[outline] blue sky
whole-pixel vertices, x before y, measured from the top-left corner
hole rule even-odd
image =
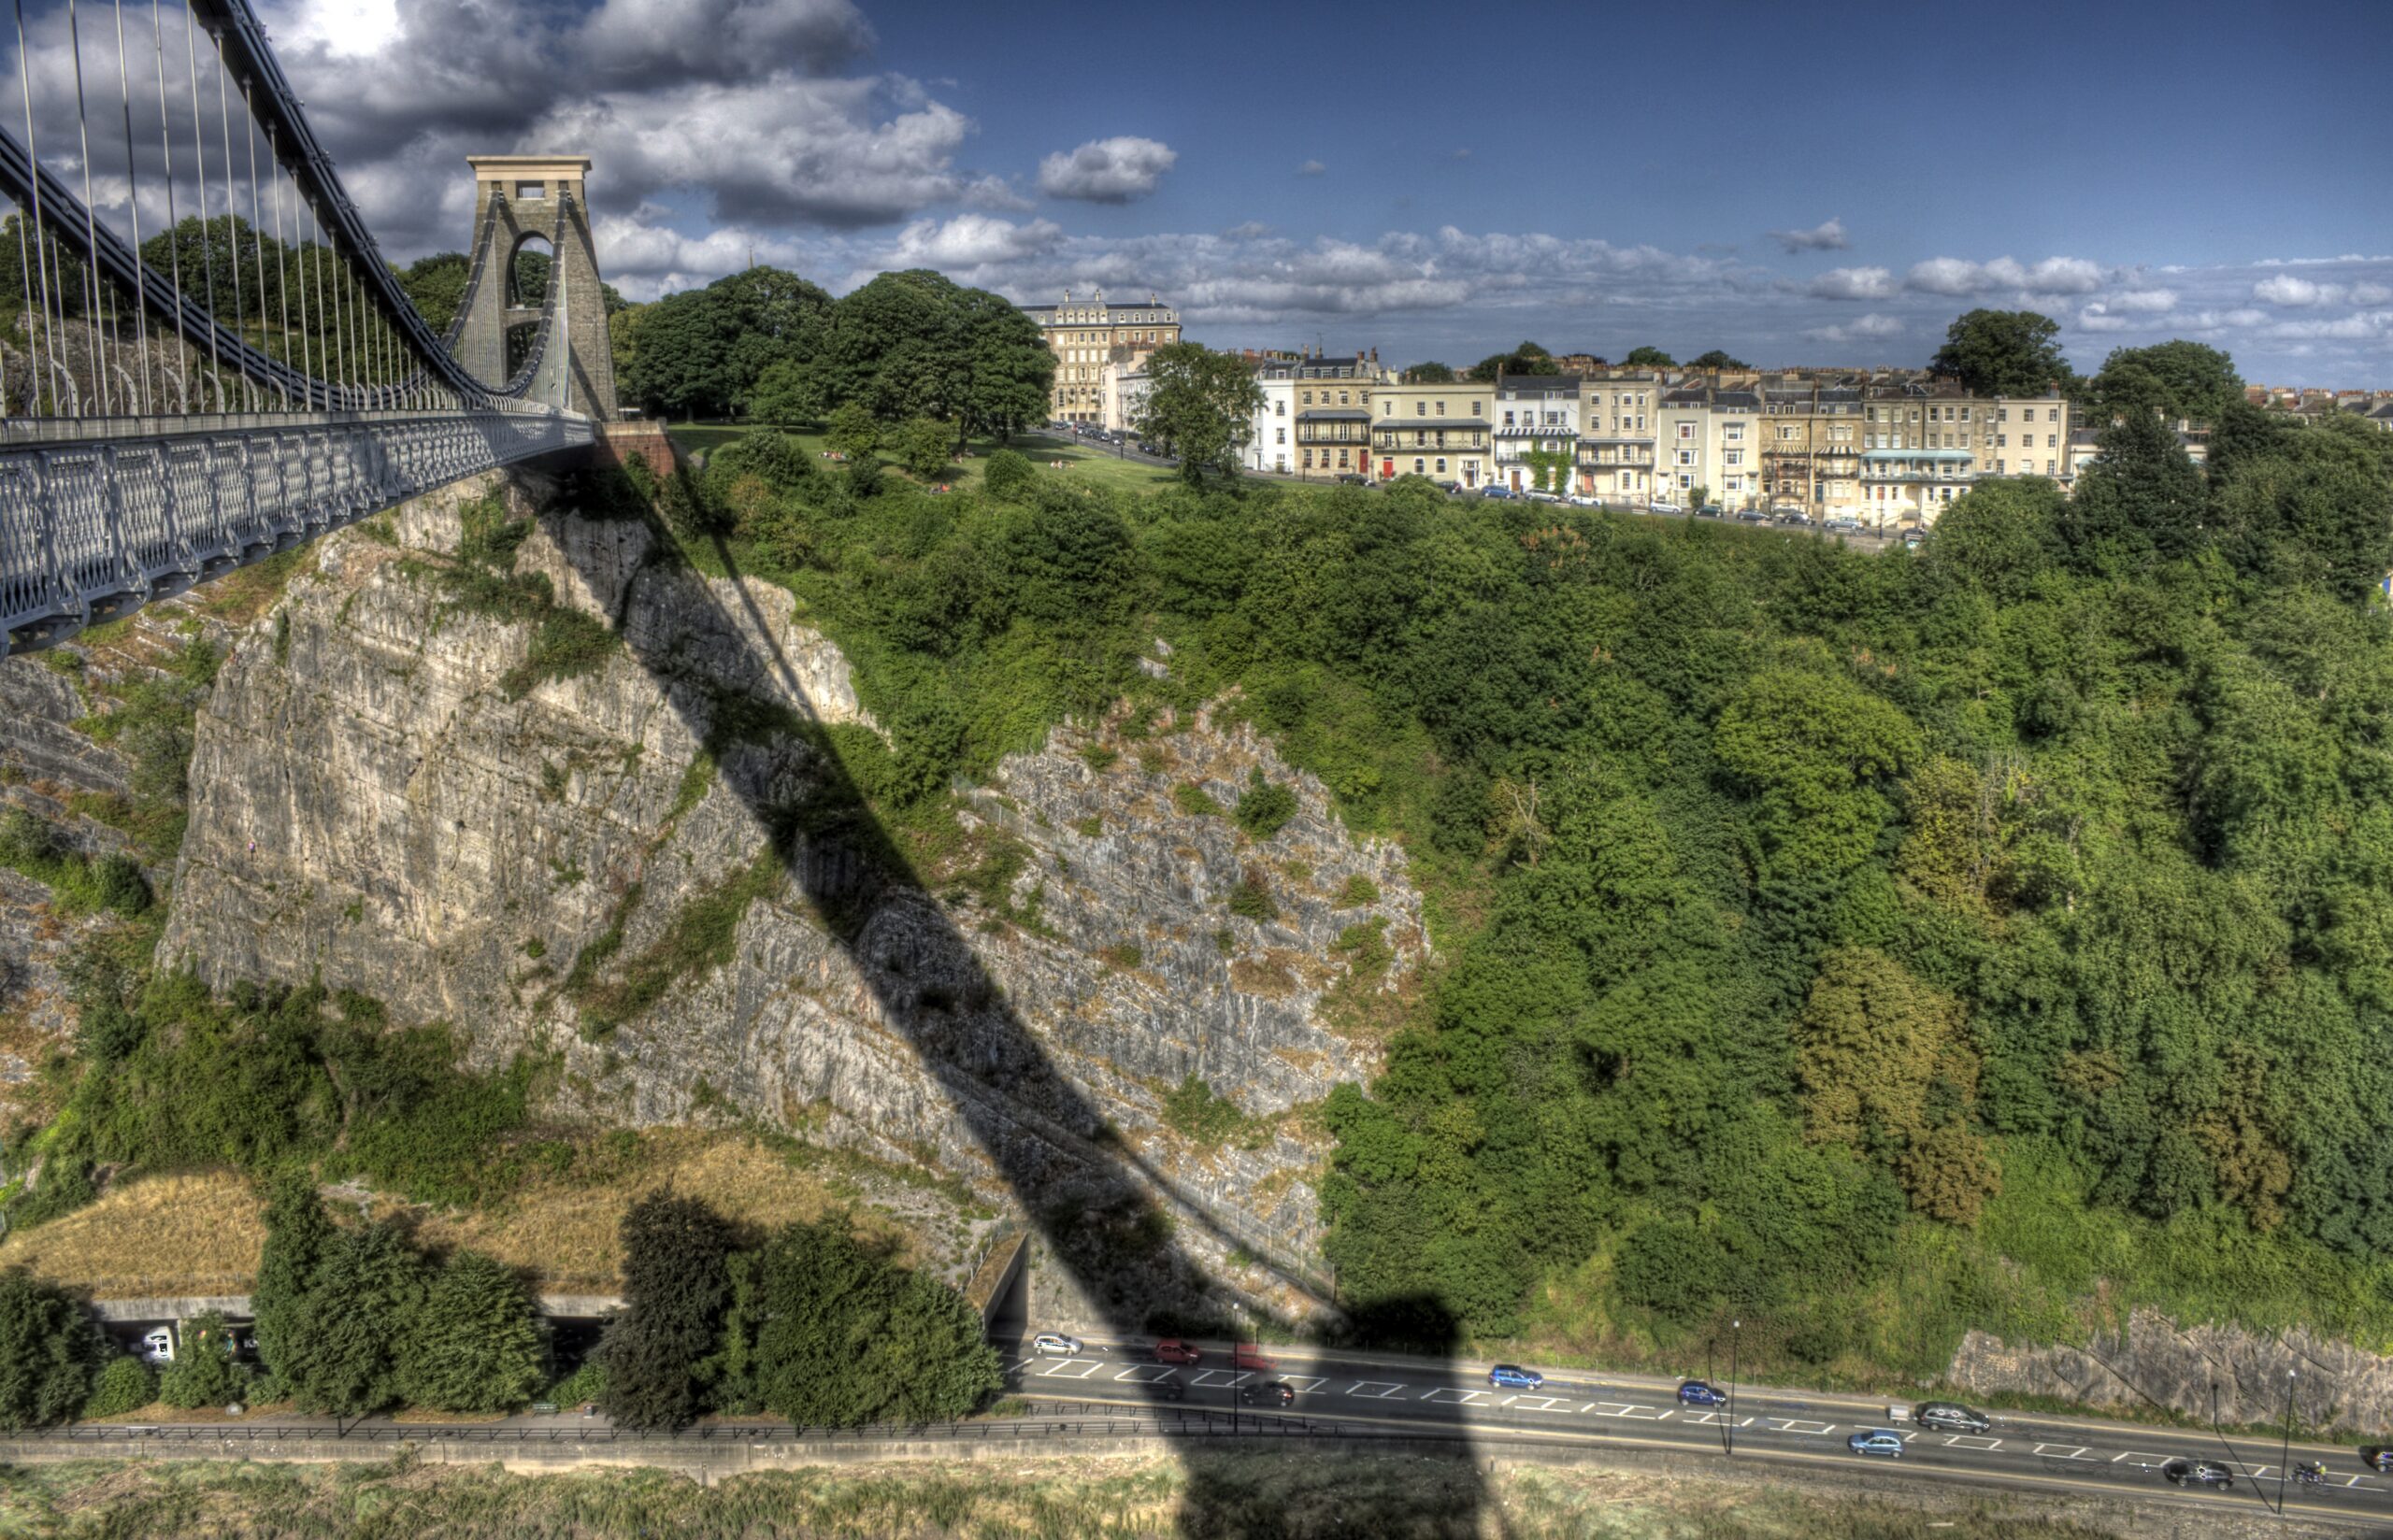
[[[2300,5],[1669,5],[1081,6],[819,0],[287,0],[267,9],[287,64],[392,250],[460,245],[468,150],[587,150],[606,266],[636,296],[707,281],[757,255],[842,291],[887,266],[930,265],[1030,303],[1096,284],[1173,299],[1197,339],[1221,346],[1379,347],[1384,358],[1470,360],[1523,338],[1614,355],[1647,340],[1684,355],[1717,344],[1755,363],[1920,363],[1962,308],[2026,305],[2056,317],[2081,368],[2117,346],[2190,335],[2231,350],[2248,379],[2393,387],[2393,4],[2364,0]]]

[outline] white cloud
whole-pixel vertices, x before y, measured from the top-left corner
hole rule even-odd
[[[571,40],[580,64],[608,83],[653,90],[669,78],[723,80],[758,78],[787,72],[817,77],[840,69],[870,50],[872,29],[851,0],[603,0]]]
[[[2393,300],[2393,285],[2375,283],[2358,283],[2350,290],[2350,296],[2355,303],[2366,306],[2379,306]]]
[[[1271,234],[1271,227],[1260,221],[1249,221],[1230,228],[1224,232],[1225,238],[1236,241],[1248,241],[1259,239]]]
[[[2343,290],[2341,285],[2317,282],[2286,274],[2275,274],[2257,281],[2252,287],[2252,296],[2273,305],[2297,307],[2333,303],[2342,297]]]
[[[1806,292],[1814,297],[1850,301],[1877,300],[1890,297],[1897,292],[1893,277],[1888,269],[1875,266],[1834,269],[1817,276],[1806,286]]]
[[[2110,313],[2103,303],[2096,302],[2087,305],[2081,309],[2076,324],[2080,330],[2094,333],[2101,333],[2124,331],[2132,323],[2128,317]]]
[[[2157,289],[2122,291],[2108,297],[2106,304],[2110,309],[2151,313],[2169,311],[2176,306],[2178,295],[2174,290]]]
[[[1026,212],[1037,207],[1034,201],[1020,194],[1006,178],[995,176],[983,176],[973,180],[963,189],[960,199],[968,207],[1000,212]]]
[[[1873,312],[1845,323],[1812,329],[1806,333],[1807,336],[1832,343],[1844,343],[1884,339],[1903,335],[1909,328],[1905,322],[1896,317]]]
[[[1324,163],[1316,159],[1306,159],[1297,167],[1296,175],[1302,177],[1311,177],[1324,175],[1326,169]]]
[[[1767,234],[1789,254],[1810,251],[1847,250],[1850,244],[1846,230],[1840,218],[1832,218],[1809,230],[1772,230]]]
[[[1052,250],[1063,237],[1062,229],[1050,221],[1039,220],[1022,225],[979,213],[967,213],[946,221],[922,220],[909,225],[900,234],[886,264],[893,267],[977,268],[995,264],[1016,262]]]
[[[1968,297],[2010,289],[2030,295],[2055,295],[2092,292],[2102,285],[2102,270],[2097,264],[2082,259],[2052,256],[2029,267],[2008,256],[1983,263],[1942,256],[1914,264],[1906,278],[1906,287],[1917,292],[1954,297]]]
[[[1178,159],[1177,153],[1157,140],[1127,135],[1086,142],[1071,151],[1053,153],[1042,160],[1038,178],[1041,192],[1052,197],[1111,204],[1125,203],[1152,193]]]

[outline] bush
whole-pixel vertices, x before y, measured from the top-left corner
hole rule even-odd
[[[1194,783],[1184,783],[1173,789],[1174,805],[1182,814],[1193,817],[1217,817],[1223,815],[1224,809],[1203,788]]]
[[[646,1429],[683,1427],[702,1411],[696,1371],[715,1344],[729,1292],[730,1228],[726,1220],[703,1202],[659,1192],[642,1198],[625,1212],[622,1226],[625,1309],[609,1327],[596,1358],[606,1379],[605,1408],[623,1426]]]
[[[246,1398],[251,1379],[248,1370],[234,1359],[234,1337],[222,1314],[208,1311],[183,1323],[178,1358],[160,1375],[158,1397],[169,1406],[186,1410],[208,1406],[222,1406]]]
[[[531,1292],[511,1270],[485,1254],[467,1250],[453,1255],[434,1279],[402,1345],[400,1392],[410,1404],[458,1412],[498,1412],[524,1404],[539,1385],[546,1351]]]
[[[1266,877],[1259,867],[1248,866],[1229,896],[1228,906],[1232,913],[1255,921],[1268,921],[1277,917],[1277,909]]]
[[[1693,1221],[1655,1220],[1640,1225],[1623,1239],[1615,1258],[1612,1277],[1614,1291],[1624,1301],[1684,1326],[1708,1314],[1717,1292],[1706,1284],[1719,1270],[1721,1248]]]
[[[79,1414],[86,1420],[120,1416],[146,1407],[158,1398],[157,1376],[147,1362],[137,1357],[127,1355],[111,1359],[96,1377],[90,1396]]]
[[[1297,806],[1295,795],[1288,788],[1267,781],[1258,766],[1251,772],[1248,788],[1241,793],[1233,817],[1239,825],[1256,840],[1268,840],[1293,818]]]
[[[1010,449],[1000,449],[990,455],[983,473],[983,489],[992,497],[1011,500],[1036,481],[1036,472],[1029,459],[1019,451]]]

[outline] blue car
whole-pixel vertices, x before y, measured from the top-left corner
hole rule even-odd
[[[1491,1385],[1499,1388],[1520,1390],[1538,1390],[1544,1384],[1543,1376],[1538,1372],[1509,1364],[1498,1364],[1490,1369],[1488,1377]]]
[[[1899,1458],[1903,1452],[1903,1441],[1899,1434],[1886,1430],[1873,1430],[1851,1435],[1848,1440],[1848,1448],[1855,1453]]]
[[[1700,1380],[1687,1380],[1680,1386],[1677,1392],[1678,1400],[1684,1405],[1708,1407],[1726,1405],[1727,1395],[1718,1388]]]

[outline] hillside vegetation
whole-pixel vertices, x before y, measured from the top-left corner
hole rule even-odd
[[[1966,1325],[2051,1334],[2136,1300],[2265,1322],[2295,1319],[2386,1342],[2393,1149],[2383,1046],[2393,976],[2392,641],[2375,592],[2393,531],[2393,443],[2354,422],[2296,429],[2238,407],[2221,421],[2207,480],[2154,421],[2130,413],[2071,501],[2042,481],[1991,482],[1955,506],[1921,553],[1863,556],[1814,539],[1444,498],[1425,483],[1311,493],[1263,487],[1119,499],[997,454],[976,494],[926,495],[866,463],[838,469],[767,433],[716,449],[702,474],[663,488],[665,513],[694,559],[785,581],[851,654],[896,751],[864,779],[896,817],[1067,715],[1224,694],[1331,786],[1350,824],[1401,834],[1438,902],[1445,973],[1377,1086],[1341,1090],[1327,1109],[1341,1144],[1326,1195],[1345,1294],[1395,1330],[1667,1353],[1741,1316],[1748,1352],[1861,1373],[1933,1371]],[[1171,644],[1168,679],[1134,666],[1157,635]]]

